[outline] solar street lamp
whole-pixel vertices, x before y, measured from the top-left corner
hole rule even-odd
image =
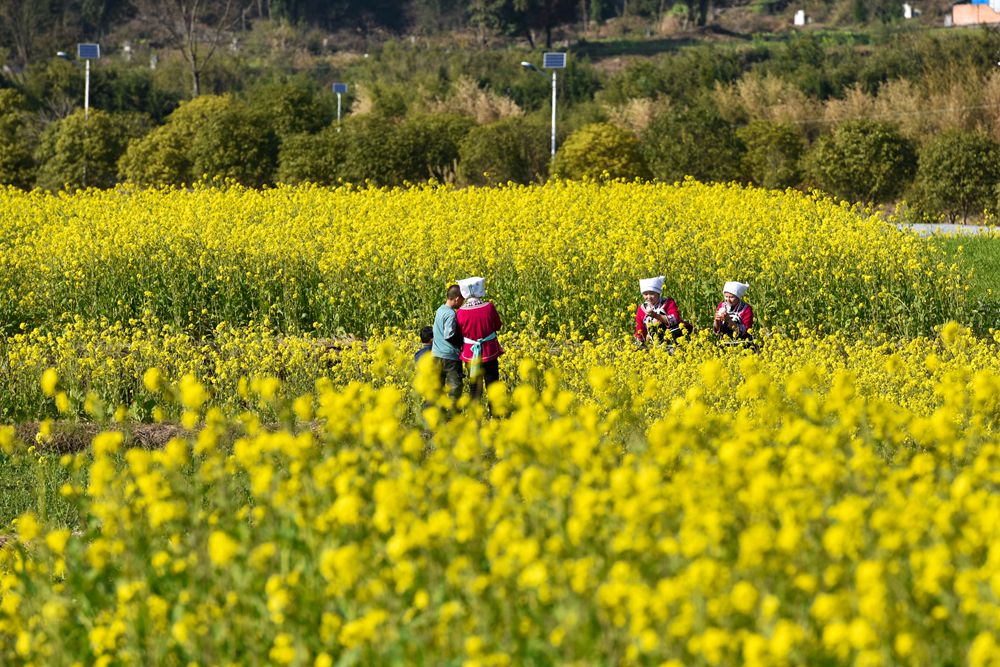
[[[566,52],[547,52],[543,54],[543,61],[542,68],[547,69],[552,71],[551,77],[552,85],[551,118],[551,156],[554,158],[556,151],[556,127],[557,81],[557,70],[566,68]],[[544,76],[544,72],[532,63],[526,61],[522,61],[521,66],[529,70],[537,72]]]
[[[332,89],[337,97],[337,118],[338,132],[341,120],[341,103],[342,95],[346,93],[348,89],[348,85],[345,83],[338,83],[332,83]]]
[[[93,43],[79,43],[77,49],[77,57],[85,61],[86,65],[85,74],[85,119],[89,118],[89,99],[90,61],[95,60],[100,58],[100,49],[99,44]]]

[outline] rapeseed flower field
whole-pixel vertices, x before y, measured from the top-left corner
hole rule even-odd
[[[59,196],[6,192],[0,214],[4,290],[0,417],[0,469],[32,470],[19,481],[36,491],[24,506],[1,507],[7,540],[0,549],[0,660],[5,664],[273,664],[286,665],[415,664],[859,665],[1000,664],[1000,460],[1000,331],[975,334],[961,324],[966,280],[938,249],[871,216],[820,198],[690,182],[674,186],[565,184],[491,190],[210,189],[79,193]],[[450,280],[481,273],[505,320],[501,376],[485,404],[463,398],[455,412],[441,395],[432,363],[413,364],[414,326],[427,322]],[[639,277],[657,274],[700,330],[675,348],[637,349],[630,340]],[[750,281],[761,350],[719,348],[707,328],[723,280]],[[51,440],[54,424],[97,423],[102,430],[87,448],[61,452]],[[150,421],[178,425],[178,435],[156,450],[137,446],[133,429]],[[31,441],[15,424],[40,421]]]
[[[665,274],[665,288],[693,324],[709,322],[723,282],[741,279],[752,283],[751,299],[764,328],[796,328],[800,323],[829,332],[870,328],[909,335],[930,333],[934,325],[962,314],[965,285],[942,249],[900,232],[883,219],[821,197],[691,182],[676,185],[562,183],[538,187],[454,190],[442,187],[384,190],[325,189],[305,187],[250,190],[241,187],[149,190],[108,190],[56,195],[0,189],[0,294],[0,323],[9,333],[46,326],[64,315],[123,322],[153,318],[207,335],[222,322],[238,325],[266,321],[282,331],[366,336],[387,326],[411,328],[428,322],[448,283],[468,275],[483,275],[511,327],[544,333],[574,331],[584,335],[625,328],[633,315],[637,278]]]

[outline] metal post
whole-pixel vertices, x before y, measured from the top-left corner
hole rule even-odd
[[[85,119],[89,118],[89,90],[90,68],[90,60],[89,59],[85,60],[85,64],[86,62],[85,71]]]
[[[89,90],[90,68],[90,60],[86,58],[85,62],[85,124],[83,128],[84,141],[83,144],[85,148],[83,154],[82,185],[86,188],[88,184],[87,173],[88,161],[88,157],[86,149],[87,145],[87,132],[89,124],[86,122],[89,118]]]
[[[556,70],[552,70],[552,99],[551,122],[551,155],[554,159],[556,152],[556,115],[557,77]]]
[[[332,89],[337,98],[337,130],[339,133],[341,128],[342,106],[342,95],[348,91],[348,84],[341,82],[336,82],[332,84]]]

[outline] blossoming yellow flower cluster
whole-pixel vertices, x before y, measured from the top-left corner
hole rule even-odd
[[[881,220],[817,196],[690,182],[679,185],[566,183],[494,189],[331,190],[307,187],[270,189],[118,190],[54,195],[0,189],[0,294],[0,326],[8,331],[45,326],[64,313],[126,323],[151,317],[207,335],[223,321],[237,325],[268,320],[281,331],[368,334],[388,326],[411,328],[428,322],[449,282],[467,275],[484,275],[509,327],[551,334],[564,325],[585,334],[627,327],[638,296],[637,279],[660,274],[688,320],[707,326],[725,280],[750,282],[750,296],[762,328],[794,327],[802,321],[829,331],[871,327],[906,333],[929,333],[933,325],[959,315],[964,294],[956,267],[948,263],[942,250]]]
[[[208,342],[185,331],[162,325],[136,328],[78,319],[55,332],[36,330],[6,340],[8,370],[0,376],[0,414],[11,420],[80,417],[100,421],[177,421],[184,412],[215,406],[231,413],[249,410],[268,422],[313,413],[309,401],[287,402],[293,398],[312,396],[317,386],[342,388],[356,382],[398,388],[412,414],[419,410],[420,401],[409,394],[415,377],[411,354],[417,345],[413,335],[389,330],[362,341],[333,342],[310,336],[281,335],[266,326],[218,326]],[[705,330],[670,355],[665,349],[637,350],[631,344],[629,331],[601,332],[591,338],[566,331],[544,337],[523,331],[500,334],[507,353],[501,360],[502,374],[518,383],[550,372],[579,397],[600,397],[621,402],[650,417],[697,384],[719,394],[713,398],[721,407],[734,410],[742,406],[746,396],[726,391],[725,379],[741,374],[738,355],[722,355]],[[802,372],[828,383],[836,371],[852,372],[864,395],[924,413],[947,387],[971,381],[971,369],[995,367],[997,332],[992,339],[974,337],[954,322],[941,329],[939,336],[901,339],[871,330],[823,336],[803,329],[784,335],[759,336],[761,353],[741,362],[779,379]],[[181,383],[176,391],[167,391],[168,383]]]
[[[0,428],[0,471],[35,469],[36,502],[4,527],[0,556],[0,664],[466,664],[858,665],[995,664],[1000,660],[1000,494],[1000,331],[977,337],[947,316],[961,316],[963,288],[939,247],[819,197],[690,183],[678,185],[556,184],[533,188],[334,191],[312,188],[95,191],[56,196],[0,190],[0,328],[0,422],[44,420],[31,444],[12,427]],[[447,404],[428,358],[414,368],[414,325],[427,322],[453,278],[484,274],[505,318],[501,375],[486,403]],[[720,348],[705,328],[673,350],[630,344],[638,277],[661,274],[689,320],[706,325],[724,279],[746,279],[758,314],[760,353]],[[105,424],[87,451],[52,456],[53,416]],[[134,422],[179,421],[179,434],[157,450],[131,446]]]
[[[225,417],[194,375],[173,384],[168,373],[146,372],[147,389],[195,414],[193,433],[158,450],[128,449],[118,431],[98,435],[89,454],[66,455],[66,495],[79,509],[78,533],[27,512],[11,527],[17,538],[0,548],[0,658],[5,664],[70,662],[183,664],[202,661],[330,665],[338,661],[515,665],[531,663],[765,665],[798,664],[994,664],[1000,657],[1000,580],[996,579],[1000,507],[1000,339],[979,339],[952,322],[932,338],[859,342],[840,337],[768,338],[761,354],[724,352],[700,338],[674,352],[633,350],[617,341],[550,341],[511,336],[506,385],[491,388],[493,417],[485,420],[477,405],[449,418],[437,403],[431,364],[414,370],[428,408],[412,419],[405,414],[407,388],[390,377],[318,378],[310,396],[290,396],[278,379],[248,382],[245,400],[266,399],[277,414],[300,415],[276,431],[248,412]],[[409,353],[390,340],[370,342],[363,367],[403,365]],[[53,393],[69,384],[49,377]]]

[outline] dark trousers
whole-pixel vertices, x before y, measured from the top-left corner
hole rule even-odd
[[[499,363],[497,358],[487,362],[482,362],[480,366],[480,377],[471,381],[470,391],[470,395],[473,400],[478,400],[484,392],[484,388],[499,380]]]
[[[693,325],[683,321],[678,323],[677,327],[674,328],[669,331],[673,341],[677,341],[686,336],[690,337],[693,331]]]
[[[440,382],[442,387],[451,399],[453,404],[459,399],[462,393],[463,377],[462,361],[458,360],[444,359],[435,357],[435,361],[438,363],[440,371]]]
[[[679,341],[682,337],[686,336],[690,337],[693,331],[693,326],[686,322],[678,322],[676,327],[672,328],[662,327],[654,327],[651,332],[650,337],[661,343],[666,340],[671,343]]]

